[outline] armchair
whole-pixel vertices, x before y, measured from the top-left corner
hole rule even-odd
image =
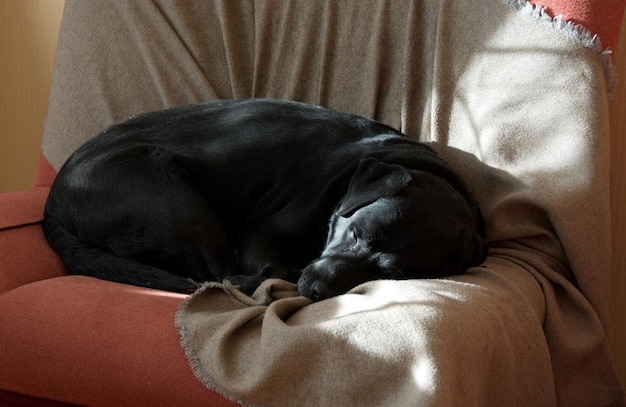
[[[523,0],[437,1],[223,1],[205,2],[66,0],[37,181],[34,189],[0,196],[0,405],[170,406],[177,405],[416,405],[625,406],[624,394],[613,364],[607,337],[610,230],[608,184],[609,143],[607,101],[612,79],[607,48],[615,48],[624,7],[623,0],[583,1],[550,0],[544,10]],[[209,287],[191,297],[70,275],[44,239],[40,224],[47,192],[57,170],[76,147],[110,123],[133,114],[210,98],[275,97],[320,104],[379,120],[432,145],[465,177],[485,212],[491,253],[487,262],[464,275],[441,280],[369,282],[340,297],[313,304],[291,295],[289,286],[273,285],[256,297],[257,306],[236,300],[220,287]],[[598,39],[568,21],[587,27]]]

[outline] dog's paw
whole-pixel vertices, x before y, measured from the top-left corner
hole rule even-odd
[[[226,277],[225,280],[227,280],[233,285],[237,287],[240,291],[249,296],[253,294],[256,289],[266,278],[262,276],[257,274],[258,275],[247,276],[249,275],[235,275]]]
[[[265,279],[275,278],[285,280],[291,282],[296,282],[299,278],[301,274],[301,269],[282,264],[268,263],[262,269],[259,274]]]

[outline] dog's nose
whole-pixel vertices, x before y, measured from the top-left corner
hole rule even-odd
[[[298,282],[298,290],[300,294],[307,297],[315,302],[323,300],[339,294],[336,290],[336,282],[329,270],[325,268],[318,267],[319,263],[305,268]]]
[[[350,265],[350,260],[337,256],[318,259],[304,269],[298,283],[298,289],[300,294],[309,298],[314,301],[319,301],[339,295],[344,293],[354,286],[360,280],[354,276],[354,272],[358,272],[359,268],[354,259]]]
[[[323,300],[332,296],[328,288],[327,284],[319,280],[315,280],[311,286],[310,291],[310,299],[315,302]]]

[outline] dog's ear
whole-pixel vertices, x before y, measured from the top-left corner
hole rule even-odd
[[[344,217],[351,216],[354,211],[371,203],[382,197],[392,196],[407,186],[411,179],[411,174],[407,169],[401,166],[384,163],[373,158],[366,158],[361,160],[351,180],[346,194],[336,212],[337,215]]]

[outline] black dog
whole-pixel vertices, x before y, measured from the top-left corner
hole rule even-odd
[[[45,208],[44,230],[48,240],[72,273],[88,275],[118,282],[179,292],[192,292],[200,281],[230,279],[250,293],[264,278],[281,278],[298,283],[299,293],[316,301],[342,293],[363,282],[376,279],[434,278],[456,274],[483,261],[486,255],[482,216],[459,177],[429,148],[378,122],[324,108],[295,102],[261,99],[214,101],[139,115],[113,125],[78,149],[61,169],[51,189]]]

